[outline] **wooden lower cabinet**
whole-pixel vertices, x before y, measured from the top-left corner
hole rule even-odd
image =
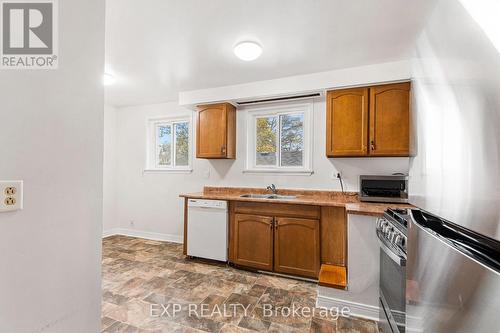
[[[277,217],[275,220],[274,243],[274,272],[298,275],[308,277],[317,278],[320,267],[320,229],[319,220]]]
[[[321,240],[321,263],[346,267],[347,265],[347,215],[344,207],[336,207],[328,206],[326,207],[321,207],[321,226],[320,230]]]
[[[345,266],[346,262],[346,232],[345,207],[323,207],[293,204],[245,202],[230,202],[229,249],[229,261],[238,266],[316,279],[319,277],[321,265],[326,263]]]
[[[243,214],[235,214],[232,226],[233,227],[231,244],[232,260],[235,264],[265,270],[273,270],[273,217],[253,215]]]

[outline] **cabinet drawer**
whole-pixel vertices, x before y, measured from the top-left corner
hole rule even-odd
[[[263,215],[272,216],[295,217],[318,219],[320,218],[320,207],[314,206],[295,204],[267,203],[253,202],[234,202],[234,213]]]

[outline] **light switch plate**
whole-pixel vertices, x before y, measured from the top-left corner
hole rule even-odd
[[[0,181],[0,212],[14,211],[23,209],[23,181]]]

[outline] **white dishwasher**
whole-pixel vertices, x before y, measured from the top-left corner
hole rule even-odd
[[[227,262],[228,254],[228,213],[226,201],[214,200],[188,199],[187,255],[197,257]]]

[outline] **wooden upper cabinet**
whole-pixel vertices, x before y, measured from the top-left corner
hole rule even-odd
[[[319,273],[320,265],[320,229],[319,220],[292,218],[277,217],[275,222],[274,247],[274,261],[274,271],[282,273],[291,274],[307,277],[317,278]]]
[[[273,267],[273,217],[242,214],[235,214],[232,225],[233,230],[232,233],[231,245],[232,261],[235,263],[243,266],[272,271]]]
[[[327,92],[327,108],[326,133],[327,141],[326,148],[328,157],[361,156],[368,154],[367,146],[368,142],[368,128],[369,88],[355,88],[332,91]]]
[[[197,144],[196,149],[198,158],[229,159],[234,159],[236,156],[236,111],[235,107],[228,103],[198,106],[197,119]]]
[[[409,117],[410,95],[410,83],[402,83],[400,84],[394,84],[378,86],[370,88],[370,143],[369,155],[374,156],[409,156],[409,148],[410,122]]]
[[[331,91],[327,92],[326,151],[327,157],[353,157],[376,156],[409,156],[410,114],[410,82],[394,84]]]

